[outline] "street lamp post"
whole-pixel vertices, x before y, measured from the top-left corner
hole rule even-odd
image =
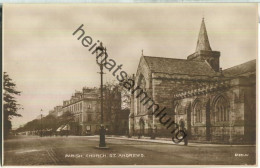
[[[102,43],[99,44],[101,45],[96,48],[96,52],[97,58],[96,56],[97,61],[96,59],[98,65],[100,66],[100,70],[101,84],[100,89],[101,87],[101,118],[100,125],[101,123],[100,130],[100,137],[99,148],[106,148],[105,135],[105,129],[103,123],[103,73],[104,75],[103,70],[103,66],[104,66],[103,64],[104,60],[102,58],[103,55],[107,56],[106,50],[102,45]],[[98,60],[99,56],[101,59],[101,60],[99,63]],[[102,52],[101,53],[100,52],[98,56],[98,50]]]
[[[40,137],[42,137],[42,108],[41,110],[41,115],[40,113],[41,117],[41,130]]]

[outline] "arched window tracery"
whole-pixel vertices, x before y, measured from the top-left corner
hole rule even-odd
[[[194,106],[194,113],[195,117],[194,115],[195,119],[196,124],[197,123],[201,123],[202,121],[202,105],[200,101],[197,101]]]
[[[229,116],[229,102],[222,96],[221,96],[216,100],[215,107],[215,120],[216,122],[229,121],[230,117]]]

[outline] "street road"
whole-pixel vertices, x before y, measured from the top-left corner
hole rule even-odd
[[[255,164],[255,146],[232,146],[210,145],[202,145],[204,144],[185,146],[181,145],[134,141],[118,139],[105,139],[110,149],[97,149],[99,138],[97,137],[82,137],[78,136],[60,137],[47,137],[25,136],[16,136],[10,139],[4,141],[4,165],[135,165],[198,165],[203,165],[207,164],[216,165],[228,165],[232,164],[236,165]]]

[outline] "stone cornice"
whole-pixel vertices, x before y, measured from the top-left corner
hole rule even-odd
[[[231,87],[231,85],[230,81],[219,81],[221,82],[216,82],[212,84],[206,85],[208,86],[203,86],[196,89],[192,89],[177,93],[176,92],[173,96],[174,101],[175,100],[191,97],[195,96],[202,95],[213,92],[219,90],[227,89]]]
[[[197,75],[182,74],[176,73],[172,74],[166,73],[157,72],[153,72],[152,75],[152,79],[163,79],[180,80],[195,80],[199,81],[199,80],[203,81],[207,81],[211,82],[218,81],[221,76],[216,74],[216,76]]]

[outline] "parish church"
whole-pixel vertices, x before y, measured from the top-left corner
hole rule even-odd
[[[195,52],[183,59],[148,56],[142,55],[134,78],[138,85],[161,107],[166,107],[167,114],[173,118],[176,123],[183,125],[188,130],[189,139],[200,142],[227,143],[255,143],[256,137],[256,60],[252,60],[226,69],[222,69],[220,64],[221,52],[212,50],[208,37],[204,19],[202,19],[199,35]],[[171,133],[158,120],[155,116],[148,112],[148,108],[139,101],[143,98],[137,96],[138,92],[131,96],[131,111],[129,117],[129,132],[130,136],[148,136],[155,135],[155,137],[172,137]]]

